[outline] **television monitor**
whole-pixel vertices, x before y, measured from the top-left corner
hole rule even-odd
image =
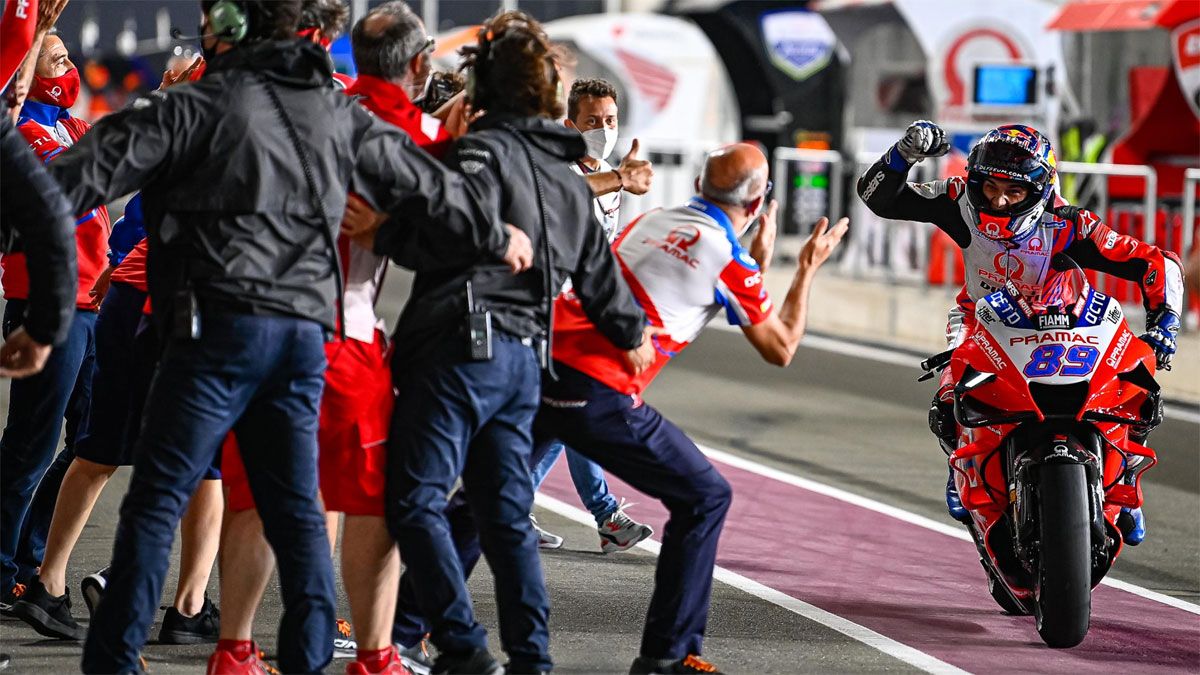
[[[1029,108],[1037,104],[1038,71],[1034,65],[1021,63],[992,63],[988,64],[977,64],[974,69],[974,84],[972,102],[975,107],[999,109]]]

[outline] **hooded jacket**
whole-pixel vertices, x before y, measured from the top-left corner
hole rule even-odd
[[[333,328],[337,271],[333,246],[350,186],[378,209],[403,214],[406,228],[436,227],[482,257],[503,255],[509,236],[482,207],[495,201],[458,176],[425,154],[401,131],[377,119],[332,86],[332,66],[321,47],[298,39],[243,45],[210,60],[204,78],[141,98],[127,109],[102,119],[83,139],[49,166],[75,208],[82,210],[141,188],[150,252],[148,263],[149,289],[157,316],[168,316],[176,291],[191,288],[202,311],[288,316],[314,320]],[[314,210],[301,156],[273,103],[268,87],[274,91],[295,127],[319,194],[321,213]]]
[[[587,315],[608,340],[622,350],[633,349],[641,343],[645,317],[619,273],[616,261],[592,210],[592,194],[584,179],[570,170],[569,163],[583,157],[587,148],[580,134],[548,119],[489,115],[472,124],[472,132],[457,141],[445,160],[493,200],[502,222],[511,223],[530,236],[534,251],[532,268],[516,276],[502,263],[455,254],[456,243],[442,232],[422,231],[419,245],[396,246],[395,240],[382,245],[401,251],[421,251],[422,261],[393,256],[397,261],[417,271],[411,295],[396,329],[397,359],[418,360],[439,340],[460,340],[466,355],[466,281],[471,280],[475,307],[492,311],[493,326],[520,339],[547,333],[546,270],[539,202],[528,156],[514,132],[522,134],[538,167],[544,192],[548,234],[553,267],[549,272],[549,287],[555,295],[569,277]],[[490,185],[499,187],[490,193],[484,189]]]

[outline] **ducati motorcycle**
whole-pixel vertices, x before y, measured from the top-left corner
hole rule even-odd
[[[958,444],[948,459],[962,500],[971,517],[968,526],[986,572],[990,594],[1008,614],[1034,615],[1039,636],[1049,647],[1064,648],[1080,644],[1089,629],[1092,589],[1106,575],[1123,548],[1122,529],[1133,528],[1132,518],[1121,509],[1142,506],[1141,475],[1156,462],[1154,451],[1138,442],[1163,418],[1153,350],[1131,331],[1119,302],[1093,288],[1077,265],[1052,278],[1037,298],[1025,298],[1012,282],[976,303],[976,329],[960,347],[924,362],[928,375],[947,365],[952,370],[954,414],[959,428]]]

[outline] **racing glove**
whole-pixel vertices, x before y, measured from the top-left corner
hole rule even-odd
[[[949,151],[950,146],[946,139],[945,131],[934,123],[926,120],[918,120],[908,127],[904,136],[895,146],[895,151],[910,165],[916,164],[926,158],[943,156]]]
[[[1148,313],[1146,323],[1147,332],[1139,337],[1154,350],[1158,369],[1170,370],[1170,364],[1177,347],[1176,339],[1180,326],[1180,316],[1165,305]]]
[[[1075,205],[1065,204],[1051,208],[1051,212],[1058,217],[1067,221],[1074,225],[1085,234],[1092,232],[1098,226],[1104,223],[1094,212]]]

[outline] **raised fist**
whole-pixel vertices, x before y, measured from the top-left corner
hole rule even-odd
[[[950,148],[944,130],[934,123],[926,120],[918,120],[908,127],[903,138],[896,145],[896,149],[904,160],[911,165],[918,163],[927,157],[938,157],[946,154]]]

